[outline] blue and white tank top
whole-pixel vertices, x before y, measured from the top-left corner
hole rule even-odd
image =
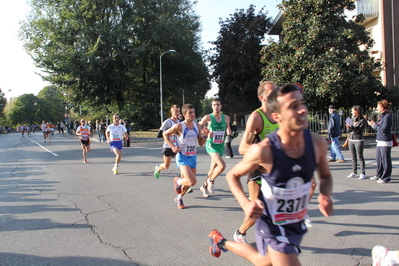
[[[197,137],[199,133],[197,126],[197,125],[194,121],[193,125],[194,125],[193,129],[188,129],[187,124],[183,121],[182,123],[181,121],[182,129],[182,133],[177,139],[177,144],[180,148],[180,154],[186,156],[192,156],[196,155],[196,151]]]

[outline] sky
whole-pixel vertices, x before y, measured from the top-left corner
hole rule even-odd
[[[23,43],[19,40],[18,33],[20,26],[20,21],[25,20],[29,10],[29,6],[26,0],[0,0],[0,80],[0,87],[5,94],[7,99],[29,93],[37,95],[39,91],[50,84],[44,81],[37,73],[41,73],[40,69],[36,68],[33,61],[23,48]],[[210,48],[208,42],[216,40],[220,28],[218,23],[220,17],[224,20],[234,13],[236,9],[247,9],[251,3],[256,6],[255,14],[265,5],[269,15],[273,19],[278,13],[278,9],[276,6],[281,2],[278,0],[252,0],[248,1],[244,0],[199,0],[195,8],[197,14],[199,15],[203,30],[201,34],[202,41],[204,48]],[[210,96],[217,92],[217,87],[213,83],[213,89],[206,95]]]

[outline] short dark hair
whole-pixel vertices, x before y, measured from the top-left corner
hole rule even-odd
[[[297,87],[293,84],[289,83],[291,84],[286,84],[277,88],[270,93],[267,100],[267,108],[268,112],[273,113],[279,113],[280,111],[280,105],[278,101],[277,100],[278,97],[293,91],[298,91]]]
[[[195,108],[194,107],[192,104],[188,103],[187,103],[183,105],[181,111],[182,109],[182,114],[185,115],[187,111],[187,110]]]
[[[217,101],[221,103],[221,99],[219,97],[215,97],[212,99],[212,103],[213,102]]]

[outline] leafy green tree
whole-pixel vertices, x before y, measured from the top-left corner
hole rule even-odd
[[[48,74],[45,78],[62,90],[68,98],[66,99],[71,105],[84,106],[94,111],[105,111],[111,113],[129,108],[138,121],[146,121],[153,128],[159,124],[159,57],[162,52],[175,49],[178,53],[163,56],[163,68],[164,106],[179,102],[182,88],[196,93],[192,100],[199,103],[209,88],[208,73],[199,49],[199,36],[200,24],[197,16],[193,11],[193,4],[187,0],[31,0],[32,10],[31,15],[24,24],[21,30],[21,36],[25,43],[25,47],[38,66]],[[150,121],[143,118],[149,115],[153,117]]]
[[[1,88],[0,89],[0,119],[4,119],[4,109],[7,103],[7,98],[3,96],[5,96],[5,95]]]
[[[28,124],[37,124],[42,118],[44,121],[44,117],[42,117],[47,111],[46,105],[41,99],[36,96],[32,94],[23,94],[12,101],[11,107],[7,111],[7,117],[12,125],[18,125],[23,123]]]
[[[43,111],[41,114],[42,115],[44,120],[55,123],[64,119],[63,115],[65,112],[65,106],[63,103],[63,96],[57,88],[53,86],[47,86],[39,92],[38,97],[38,98],[42,100],[41,102],[45,105],[46,110],[45,114]]]
[[[262,47],[261,43],[271,25],[271,20],[263,8],[255,15],[255,6],[250,5],[245,13],[243,9],[236,12],[227,19],[219,23],[221,28],[217,40],[211,43],[215,45],[215,52],[210,58],[210,64],[213,68],[213,72],[212,76],[219,87],[219,96],[223,102],[225,112],[249,112],[258,107],[259,103],[256,92],[261,78],[260,74],[262,66],[260,63],[260,51]]]
[[[261,61],[264,65],[262,72],[264,79],[272,80],[280,85],[287,83],[301,83],[304,88],[304,95],[310,109],[317,110],[324,109],[332,103],[338,106],[347,108],[355,104],[366,106],[374,105],[376,96],[381,93],[382,87],[380,79],[371,73],[382,65],[369,56],[369,51],[373,44],[373,40],[369,36],[361,24],[364,18],[361,14],[352,20],[347,20],[344,13],[345,9],[352,11],[355,7],[355,2],[351,0],[283,0],[279,8],[285,12],[286,20],[282,26],[283,41],[277,43],[273,42],[263,48]]]

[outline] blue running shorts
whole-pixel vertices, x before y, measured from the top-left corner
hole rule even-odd
[[[178,165],[186,165],[190,167],[191,168],[196,168],[197,164],[197,157],[196,155],[190,156],[186,156],[179,153],[177,153],[176,161]]]
[[[111,141],[110,146],[111,150],[114,150],[112,149],[117,148],[118,150],[122,150],[122,143],[124,142],[120,141]]]

